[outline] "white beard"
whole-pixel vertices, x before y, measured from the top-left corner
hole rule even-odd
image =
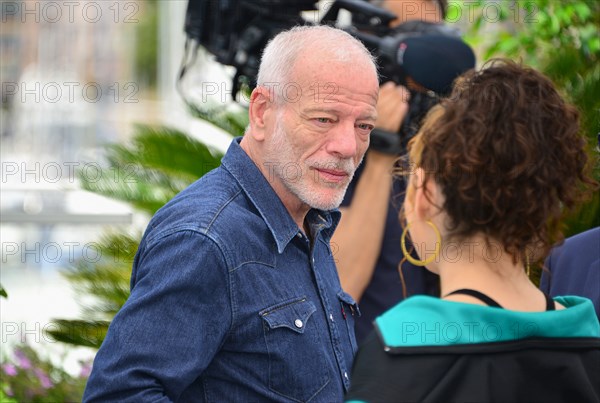
[[[266,147],[266,155],[268,159],[270,175],[273,179],[279,179],[286,189],[308,206],[322,210],[332,210],[338,208],[343,200],[346,190],[354,174],[356,167],[352,159],[342,159],[331,156],[326,160],[309,159],[300,163],[301,152],[291,143],[282,123],[282,117],[278,116],[274,132],[270,142]],[[349,174],[347,181],[337,183],[321,180],[317,171],[309,168],[324,168],[342,170]],[[319,188],[326,188],[335,190],[335,192],[325,192]]]

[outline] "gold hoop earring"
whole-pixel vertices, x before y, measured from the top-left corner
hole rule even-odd
[[[411,256],[406,247],[406,237],[410,224],[407,223],[406,227],[405,227],[401,236],[401,248],[404,255],[407,260],[411,263],[416,266],[425,266],[431,263],[438,258],[440,251],[441,239],[441,235],[439,230],[435,224],[430,220],[425,221],[434,231],[436,235],[436,242],[435,246],[434,255],[424,260],[415,259],[415,258]]]
[[[529,278],[530,276],[530,261],[529,256],[526,251],[526,274]]]

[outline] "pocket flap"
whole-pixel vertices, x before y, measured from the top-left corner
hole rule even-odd
[[[341,302],[345,304],[350,308],[352,315],[356,315],[356,316],[360,317],[361,315],[358,305],[355,301],[352,296],[342,290],[337,295]]]
[[[304,298],[283,302],[260,311],[259,314],[271,329],[282,327],[286,327],[298,333],[304,333],[309,317],[316,311],[315,305],[310,301]]]

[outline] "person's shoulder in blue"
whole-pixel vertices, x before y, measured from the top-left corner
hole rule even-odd
[[[597,315],[600,320],[600,227],[596,227],[566,239],[563,244],[554,248],[544,264],[547,269],[543,271],[540,284],[542,290],[552,296],[576,295],[588,298],[592,301]]]

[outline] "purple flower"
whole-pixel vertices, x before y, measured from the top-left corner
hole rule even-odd
[[[15,349],[14,354],[19,366],[23,368],[24,369],[28,369],[32,368],[32,365],[30,360],[29,359],[22,350],[18,349]]]
[[[13,376],[17,375],[17,371],[16,367],[12,364],[8,363],[4,364],[2,366],[3,371],[9,376]]]
[[[81,362],[82,365],[79,376],[81,378],[87,378],[90,376],[92,368],[92,366],[90,362]]]
[[[52,381],[50,379],[46,373],[42,370],[38,368],[34,368],[34,372],[39,380],[43,388],[48,389],[52,387],[53,385]]]

